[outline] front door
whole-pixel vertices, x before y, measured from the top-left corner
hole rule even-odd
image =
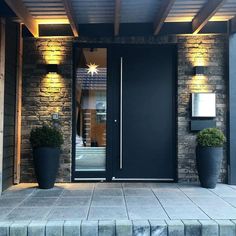
[[[113,102],[111,106],[113,113],[113,137],[112,141],[113,157],[113,164],[112,179],[115,180],[129,179],[138,180],[144,179],[149,180],[175,180],[175,148],[176,150],[175,141],[176,137],[175,130],[175,97],[176,93],[175,88],[175,57],[176,53],[174,46],[153,46],[151,47],[125,47],[112,50],[111,74],[112,80],[112,90]]]

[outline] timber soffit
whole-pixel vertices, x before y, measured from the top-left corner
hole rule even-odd
[[[65,24],[70,24],[75,37],[77,37],[79,33],[77,28],[78,24],[114,24],[114,34],[115,36],[119,35],[120,24],[127,23],[153,23],[154,30],[153,32],[156,36],[160,31],[165,22],[192,22],[193,33],[197,33],[210,21],[230,21],[236,14],[236,0],[128,0],[45,0],[4,0],[21,20],[35,37],[38,35],[38,24],[54,24],[58,23]]]

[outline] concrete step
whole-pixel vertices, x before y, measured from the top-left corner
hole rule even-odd
[[[236,220],[166,220],[106,220],[93,221],[87,220],[79,221],[81,220],[53,221],[35,221],[0,221],[0,236],[202,236],[236,236]]]

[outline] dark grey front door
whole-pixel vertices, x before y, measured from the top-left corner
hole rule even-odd
[[[156,47],[121,47],[113,50],[112,57],[113,60],[112,65],[113,93],[114,124],[113,149],[113,179],[156,179],[171,180],[175,179],[175,164],[176,160],[175,155],[175,141],[176,137],[175,130],[175,99],[176,94],[175,87],[175,58],[176,52],[174,47],[170,46],[160,46]]]

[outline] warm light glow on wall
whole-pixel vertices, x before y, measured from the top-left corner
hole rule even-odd
[[[42,51],[43,57],[45,61],[46,64],[61,64],[64,58],[63,51],[64,53],[65,49],[63,46],[59,45],[52,45],[48,44],[50,45],[45,46],[45,50]],[[56,44],[56,42],[53,43]]]
[[[198,57],[194,58],[193,66],[206,66],[207,62],[206,64],[206,59],[200,58],[196,58]]]
[[[186,52],[186,56],[189,62],[191,67],[193,68],[197,66],[202,66],[206,67],[208,66],[210,61],[208,49],[204,40],[206,40],[204,38],[200,39],[202,38],[192,36],[187,39],[188,51]],[[208,77],[204,75],[193,75],[192,74],[191,79],[188,83],[189,83],[189,89],[191,93],[198,92],[212,92],[212,88],[211,87],[208,83]],[[190,48],[189,45],[192,44]]]
[[[211,91],[208,84],[207,79],[207,77],[203,75],[195,75],[197,76],[193,76],[193,77],[190,84],[189,88],[190,88],[191,93],[202,92],[209,92]]]
[[[58,92],[60,92],[60,88],[63,87],[62,78],[59,74],[53,73],[48,73],[42,80],[43,87],[48,89],[48,91],[53,93]]]
[[[63,95],[62,94],[62,88],[66,87],[65,86],[63,78],[59,74],[55,73],[48,73],[42,78],[41,85],[41,89],[43,90],[45,99],[46,101],[50,101],[50,105],[48,106],[47,106],[46,110],[48,113],[49,114],[58,113],[61,111],[61,107],[58,107],[58,102],[60,102]]]

